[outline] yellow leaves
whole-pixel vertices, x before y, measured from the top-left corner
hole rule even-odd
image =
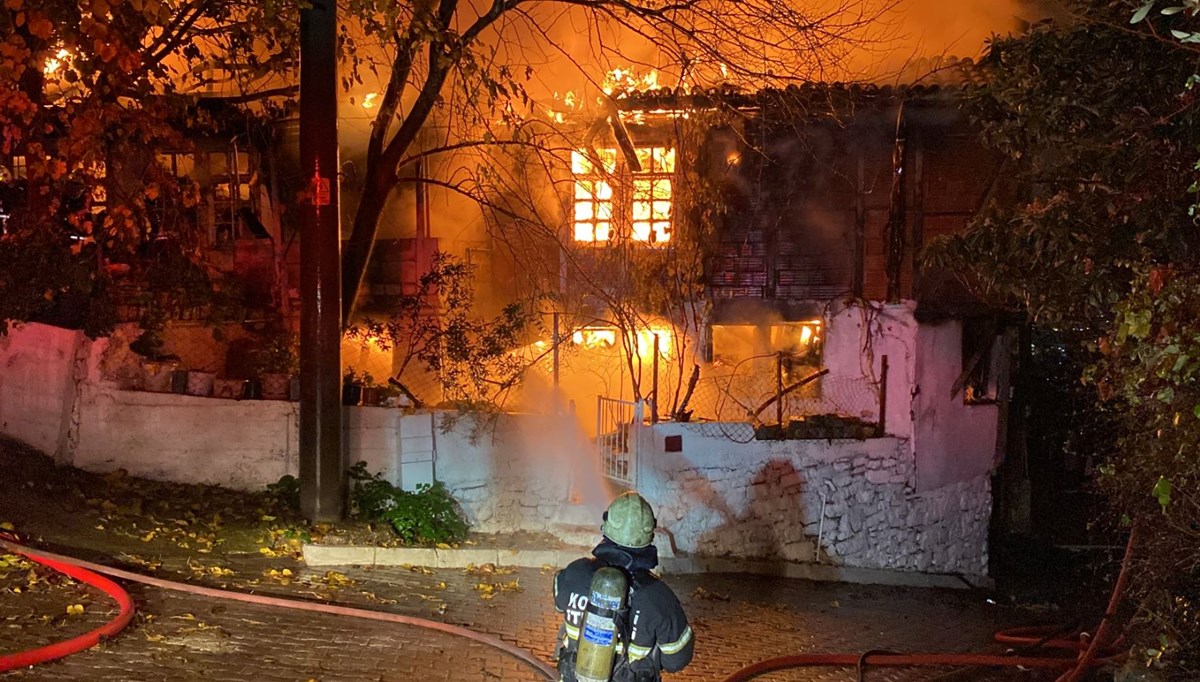
[[[425,574],[430,575],[434,574],[435,571],[426,567],[422,566],[416,566],[407,564],[402,567],[406,568],[412,572]]]
[[[149,542],[154,539],[155,535],[156,535],[156,531],[152,530],[146,534],[140,537],[141,542]]]
[[[267,515],[263,514],[260,518],[261,521],[268,522],[274,521],[276,518],[275,516]]]
[[[281,570],[275,569],[264,570],[263,575],[281,584],[286,585],[290,584],[293,578],[293,572],[289,569],[285,568]]]
[[[354,585],[355,581],[344,574],[331,570],[325,573],[321,580],[326,585],[334,588]]]
[[[469,575],[505,575],[513,573],[516,569],[512,567],[508,567],[498,566],[492,563],[487,563],[477,566],[469,563],[463,571]]]
[[[11,568],[19,570],[28,570],[31,565],[23,556],[12,554],[2,554],[0,557],[0,570]]]
[[[519,583],[519,579],[515,579],[505,583],[498,583],[481,582],[475,584],[474,589],[480,593],[480,599],[489,600],[496,596],[496,594],[509,591],[524,591]]]
[[[15,532],[15,526],[10,522],[6,521],[4,522],[0,522],[0,530],[3,530],[11,532]]]
[[[66,613],[73,616],[76,615],[82,615],[85,611],[85,607],[81,604],[71,604],[66,607]]]
[[[270,557],[275,557],[280,556],[275,551],[268,547],[259,547],[259,553],[265,556]]]
[[[436,548],[439,549],[447,550],[452,549],[451,545],[450,545],[446,543],[436,543]]]

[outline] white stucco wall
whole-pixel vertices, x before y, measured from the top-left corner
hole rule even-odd
[[[962,394],[950,395],[953,384],[962,371],[962,326],[960,321],[947,321],[942,323],[920,325],[917,337],[916,368],[917,384],[912,406],[916,427],[912,442],[917,466],[916,488],[921,491],[929,491],[969,480],[988,473],[993,467],[997,442],[999,410],[996,404],[964,404]]]
[[[14,323],[6,335],[0,335],[0,431],[62,460],[67,434],[66,430],[74,402],[77,353],[88,353],[90,343],[82,333],[36,323]]]
[[[874,367],[885,353],[889,356],[888,438],[867,440],[736,442],[694,425],[667,423],[644,430],[638,486],[657,508],[661,524],[681,551],[705,554],[830,561],[848,566],[986,575],[990,496],[988,474],[995,443],[995,406],[965,406],[948,391],[961,366],[958,325],[917,326],[907,305],[864,314],[853,309],[840,312],[831,323],[826,359],[831,366],[859,374],[864,330],[870,330]],[[100,472],[122,468],[137,476],[256,490],[298,470],[298,404],[273,401],[238,401],[122,390],[101,369],[114,361],[105,341],[90,342],[73,332],[26,324],[0,339],[0,430],[59,457],[61,462]],[[463,417],[446,430],[446,413],[407,413],[393,408],[352,407],[344,415],[346,464],[363,461],[395,483],[409,486],[420,478],[429,449],[437,450],[431,471],[461,503],[474,527],[479,531],[548,530],[585,505],[602,508],[606,496],[587,437],[568,417],[505,414],[485,429]],[[665,452],[665,437],[682,437],[682,452]]]
[[[833,310],[829,314],[822,358],[823,367],[829,370],[830,383],[840,380],[861,382],[865,379],[881,382],[883,357],[888,357],[887,403],[885,419],[886,433],[901,438],[909,438],[913,430],[912,412],[910,408],[911,392],[916,370],[916,342],[918,326],[913,316],[912,302],[874,307],[855,305]],[[878,395],[869,391],[856,396],[861,403],[861,414],[878,419]]]

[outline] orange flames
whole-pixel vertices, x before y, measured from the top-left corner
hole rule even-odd
[[[639,147],[636,152],[641,171],[633,172],[618,162],[620,158],[616,149],[607,148],[594,150],[594,154],[581,150],[572,152],[571,169],[575,179],[573,229],[574,241],[597,244],[607,242],[614,237],[614,229],[625,230],[633,241],[656,245],[668,244],[672,235],[673,179],[676,155],[673,147]]]

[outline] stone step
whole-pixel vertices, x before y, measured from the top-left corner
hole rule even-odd
[[[551,526],[547,531],[552,535],[567,545],[591,548],[601,541],[602,535],[599,529],[599,524],[593,525],[577,525],[559,523]],[[660,558],[671,558],[675,556],[672,539],[669,533],[660,528],[655,530],[654,544],[657,546]]]

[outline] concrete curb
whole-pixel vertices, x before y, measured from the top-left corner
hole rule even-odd
[[[369,546],[334,546],[309,544],[303,546],[304,562],[310,566],[370,565],[375,566],[421,566],[435,568],[460,568],[488,563],[499,565],[532,568],[562,568],[575,559],[590,555],[591,546],[538,550],[466,548],[444,550],[428,548],[389,548]],[[821,564],[719,557],[674,557],[662,557],[660,569],[663,574],[736,573],[832,582],[949,589],[966,589],[991,586],[991,579],[970,579],[963,576],[840,566]]]

